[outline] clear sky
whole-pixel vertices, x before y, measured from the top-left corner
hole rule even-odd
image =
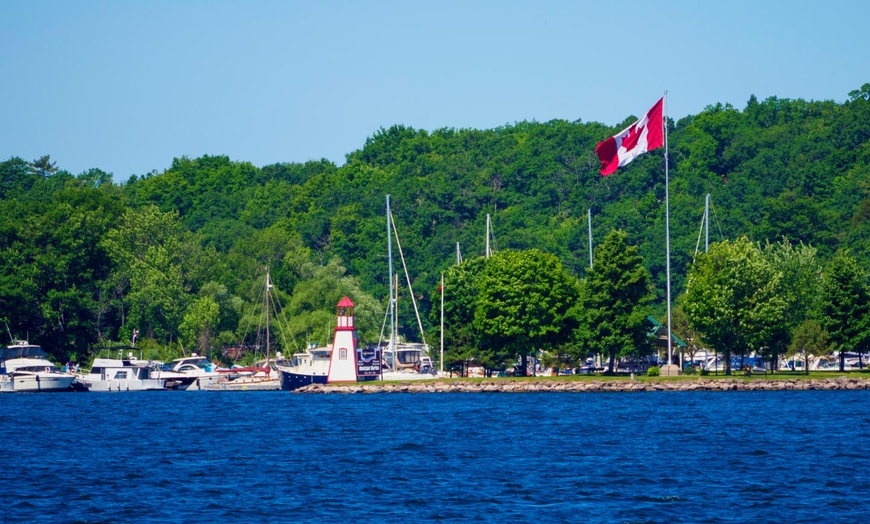
[[[870,81],[870,2],[863,0],[595,1],[425,0],[188,1],[182,0],[0,0],[0,162],[16,155],[29,161],[45,154],[74,175],[95,167],[113,174],[116,181],[168,168],[176,156],[224,155],[259,166],[324,158],[343,166],[346,154],[361,148],[378,129],[400,124],[418,129],[461,128],[489,129],[522,121],[577,120],[617,125],[630,115],[641,116],[667,90],[669,116],[677,120],[721,101],[742,110],[750,96],[845,102],[849,92]]]

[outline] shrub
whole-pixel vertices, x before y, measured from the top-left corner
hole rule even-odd
[[[657,366],[651,366],[647,371],[647,375],[651,377],[655,377],[660,375],[660,368]]]
[[[700,375],[703,376],[708,376],[710,372],[709,370],[705,369],[702,368],[700,371]]]

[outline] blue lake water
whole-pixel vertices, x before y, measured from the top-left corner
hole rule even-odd
[[[0,522],[429,522],[866,522],[870,490],[870,393],[863,391],[763,392],[446,394],[301,395],[284,392],[165,392],[0,395]]]

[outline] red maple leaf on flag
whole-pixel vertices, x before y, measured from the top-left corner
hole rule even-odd
[[[641,131],[639,130],[639,126],[633,124],[628,131],[627,135],[623,138],[621,146],[627,151],[630,151],[636,147],[638,142],[641,135]]]

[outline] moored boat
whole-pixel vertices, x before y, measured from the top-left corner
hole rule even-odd
[[[217,366],[204,356],[193,353],[192,356],[175,359],[167,365],[173,372],[182,373],[196,377],[187,389],[188,391],[199,390],[203,390],[216,383],[224,375],[218,371]]]
[[[90,383],[90,391],[102,392],[121,391],[131,391],[164,390],[166,386],[166,380],[162,378],[157,378],[151,362],[136,358],[130,350],[125,358],[123,351],[128,349],[132,350],[137,348],[129,347],[114,348],[119,350],[119,358],[113,358],[99,357],[95,358],[89,371],[79,378]]]
[[[312,384],[326,384],[329,371],[331,349],[327,347],[312,347],[301,353],[295,354],[289,366],[278,366],[281,374],[281,389],[291,391]]]
[[[360,350],[357,345],[354,317],[354,304],[346,295],[337,305],[337,319],[331,348],[310,348],[303,353],[295,354],[291,366],[277,366],[281,373],[281,389],[291,391],[312,384],[319,384],[375,380],[379,377],[381,369],[380,350],[370,351],[366,349]]]
[[[40,392],[73,391],[72,385],[76,378],[73,374],[64,372],[48,360],[48,356],[39,345],[29,344],[26,340],[17,342],[0,349],[0,392]]]

